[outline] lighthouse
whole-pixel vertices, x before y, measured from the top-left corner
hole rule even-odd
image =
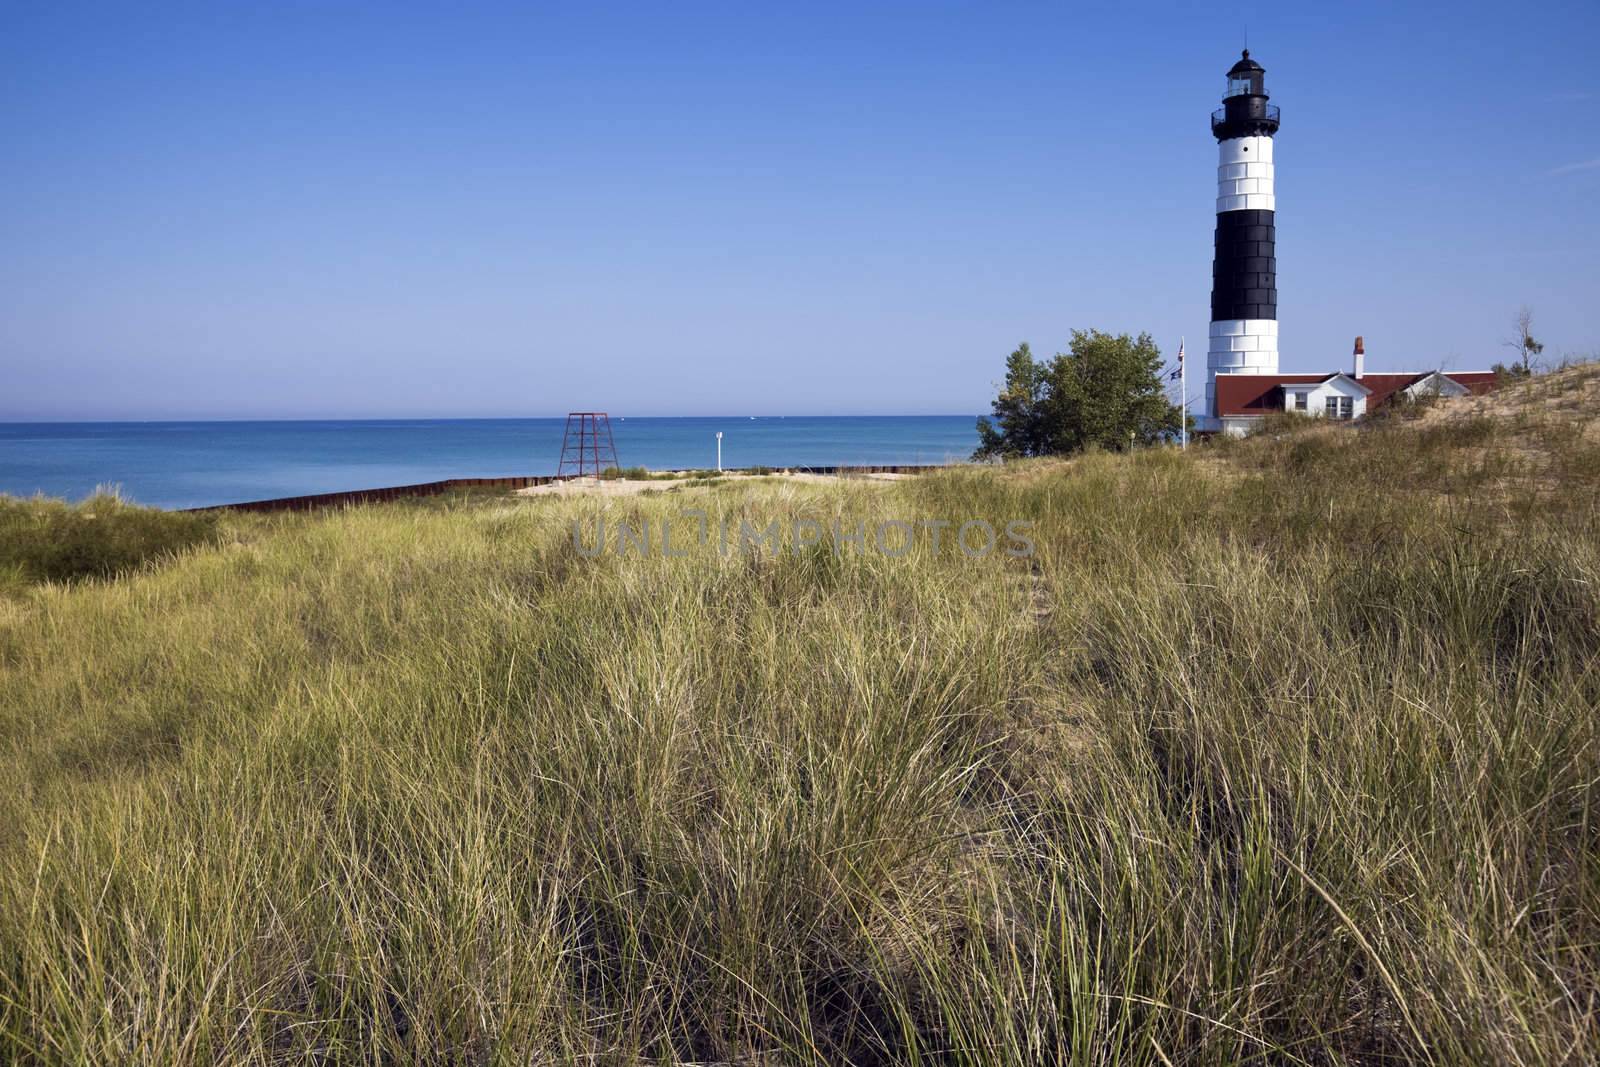
[[[1275,210],[1273,138],[1279,127],[1279,108],[1269,104],[1264,84],[1264,68],[1245,52],[1228,72],[1223,107],[1213,112],[1210,126],[1219,146],[1210,331],[1207,358],[1205,418],[1198,420],[1201,429],[1220,430],[1216,380],[1219,374],[1276,375],[1279,368],[1274,214]]]

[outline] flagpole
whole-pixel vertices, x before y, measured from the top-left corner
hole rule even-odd
[[[1181,450],[1187,450],[1187,409],[1188,403],[1186,385],[1186,360],[1184,356],[1184,338],[1180,336],[1180,355],[1179,359],[1180,367],[1180,428]]]

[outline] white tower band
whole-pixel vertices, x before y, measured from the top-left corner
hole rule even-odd
[[[1248,49],[1228,73],[1224,107],[1212,113],[1211,126],[1219,144],[1218,184],[1210,332],[1207,357],[1205,417],[1196,421],[1202,430],[1217,430],[1216,377],[1220,374],[1277,374],[1279,366],[1276,281],[1273,137],[1279,126],[1279,109],[1267,103],[1263,68],[1249,57]]]

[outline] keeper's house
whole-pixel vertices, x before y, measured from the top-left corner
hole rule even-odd
[[[1365,373],[1363,339],[1356,339],[1353,371],[1318,374],[1219,374],[1214,378],[1216,413],[1222,433],[1243,436],[1271,412],[1292,412],[1345,421],[1359,419],[1389,403],[1430,396],[1453,397],[1487,392],[1497,385],[1497,376],[1491,371],[1445,372],[1440,370],[1396,373]]]

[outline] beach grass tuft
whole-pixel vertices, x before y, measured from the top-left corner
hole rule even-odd
[[[204,512],[169,512],[125,502],[114,489],[103,489],[75,505],[49,498],[24,499],[0,494],[0,590],[16,589],[34,582],[70,582],[93,578],[108,578],[201,545],[217,543],[218,515]]]

